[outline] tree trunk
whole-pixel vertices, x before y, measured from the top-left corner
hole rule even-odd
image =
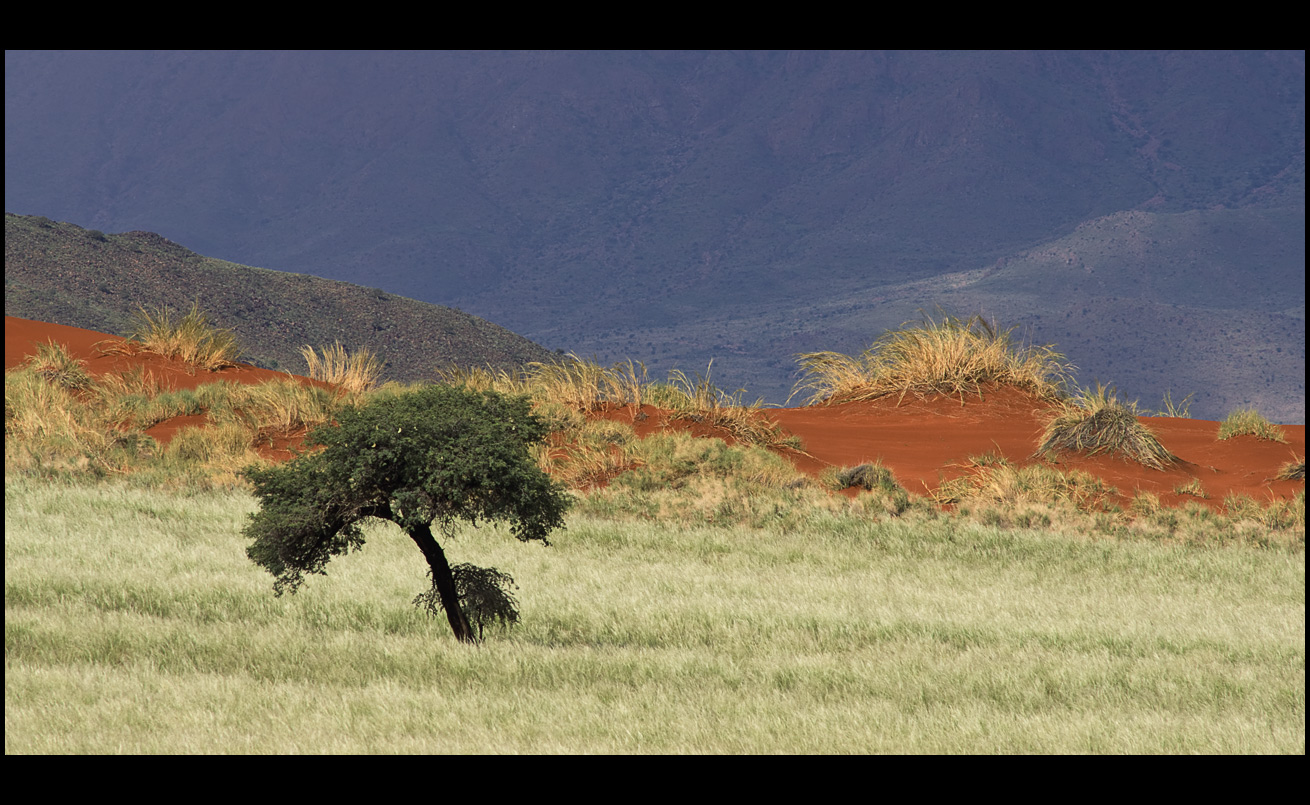
[[[425,524],[421,524],[407,532],[422,551],[430,567],[433,579],[454,634],[459,641],[471,643],[476,642],[475,636],[467,619],[460,606],[451,569],[442,549],[433,536],[429,526]]]

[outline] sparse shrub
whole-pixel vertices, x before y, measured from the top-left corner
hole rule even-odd
[[[477,629],[477,641],[482,641],[484,637],[484,627],[498,622],[506,628],[518,622],[520,616],[517,600],[511,591],[518,588],[510,574],[491,568],[486,568],[462,562],[451,567],[457,598],[470,626]],[[429,590],[416,596],[412,603],[435,617],[445,610],[435,581]]]
[[[1171,392],[1166,391],[1163,400],[1163,409],[1156,413],[1160,416],[1174,418],[1190,418],[1190,404],[1196,393],[1188,394],[1180,403],[1175,404],[1171,396]]]
[[[1252,435],[1259,439],[1281,443],[1288,443],[1282,429],[1271,423],[1254,409],[1240,409],[1231,413],[1220,425],[1217,438],[1223,440],[1242,435]]]
[[[1074,399],[1063,404],[1060,412],[1048,425],[1034,455],[1052,457],[1066,451],[1095,455],[1103,453],[1114,454],[1158,470],[1180,463],[1180,459],[1163,447],[1151,431],[1137,421],[1136,403],[1123,403],[1118,400],[1113,387],[1098,385],[1095,391],[1083,390]]]
[[[1192,478],[1189,482],[1181,483],[1174,488],[1175,494],[1182,495],[1189,495],[1204,499],[1209,497],[1204,490],[1199,478]]]
[[[827,404],[874,399],[898,394],[898,402],[911,393],[921,397],[933,394],[959,395],[962,402],[966,392],[981,396],[983,383],[1017,386],[1045,398],[1058,399],[1074,367],[1050,346],[1024,346],[1013,339],[1014,328],[1002,331],[979,315],[963,320],[945,315],[939,323],[926,316],[922,324],[887,332],[857,358],[833,352],[802,353],[796,357],[804,373],[792,394],[811,391],[807,404]]]

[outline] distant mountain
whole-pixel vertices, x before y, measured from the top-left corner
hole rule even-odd
[[[940,303],[994,316],[1064,348],[1085,371],[1152,405],[1166,389],[1199,394],[1193,413],[1217,419],[1245,400],[1274,400],[1285,421],[1304,421],[1304,51],[1292,52],[532,53],[6,52],[6,208],[111,230],[148,229],[224,258],[353,282],[472,311],[545,344],[613,360],[629,355],[661,370],[714,367],[717,382],[781,402],[795,377],[794,351],[863,348],[882,331]],[[1245,338],[1253,330],[1267,334],[1269,355]],[[1119,224],[1150,220],[1153,239]]]
[[[244,350],[242,361],[304,375],[307,368],[299,350],[302,345],[324,347],[339,341],[351,350],[368,347],[385,360],[384,379],[408,381],[433,378],[435,369],[455,364],[513,369],[531,361],[552,361],[556,354],[503,328],[457,310],[400,297],[378,290],[310,276],[253,268],[204,257],[158,235],[142,231],[110,235],[43,218],[5,214],[5,314],[115,334],[126,334],[140,306],[152,312],[165,305],[183,314],[196,299],[215,325],[233,330]]]

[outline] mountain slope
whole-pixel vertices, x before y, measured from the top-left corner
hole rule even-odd
[[[1304,52],[839,52],[546,53],[6,52],[6,208],[112,230],[149,229],[224,258],[376,286],[417,299],[459,306],[546,344],[612,360],[628,354],[647,361],[655,373],[713,365],[723,382],[781,401],[791,383],[797,349],[861,349],[880,332],[940,303],[956,302],[1045,335],[1050,317],[1070,314],[1080,328],[1054,340],[1148,401],[1207,377],[1231,375],[1243,358],[1210,341],[1198,375],[1172,373],[1184,358],[1166,343],[1129,338],[1088,314],[1137,298],[1145,276],[1154,289],[1139,329],[1161,329],[1175,304],[1234,320],[1304,306],[1304,280],[1255,296],[1304,260],[1304,197]],[[1059,261],[1033,261],[1024,277],[1000,273],[973,297],[925,298],[920,290],[1016,262],[1077,232],[1082,253],[1119,254],[1121,269],[1063,289],[1071,275]],[[1179,241],[1160,255],[1186,262],[1162,275],[1151,250],[1118,241],[1126,229],[1086,227],[1128,212],[1173,215],[1239,210],[1251,218],[1211,229],[1170,224]],[[1250,394],[1277,395],[1289,366],[1266,371],[1275,386],[1214,397],[1203,413],[1215,418]],[[1271,332],[1275,350],[1304,354],[1304,335],[1273,319],[1244,325]],[[1130,380],[1138,365],[1165,367],[1165,375]]]
[[[246,352],[242,359],[264,367],[306,373],[299,346],[323,347],[339,340],[350,349],[369,347],[385,359],[384,379],[405,380],[431,378],[436,367],[453,364],[510,368],[554,358],[554,353],[503,328],[457,310],[399,297],[374,289],[309,276],[248,267],[203,257],[155,234],[144,232],[110,235],[42,218],[5,214],[5,314],[111,333],[125,333],[140,305],[152,311],[163,304],[183,312],[197,298],[216,325],[234,330]]]

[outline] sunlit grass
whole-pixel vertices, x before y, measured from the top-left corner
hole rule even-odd
[[[1281,443],[1288,443],[1281,428],[1273,424],[1257,411],[1253,409],[1239,409],[1229,414],[1220,424],[1217,439],[1224,440],[1243,435],[1252,435],[1259,439]]]
[[[161,307],[152,312],[143,307],[138,310],[134,324],[125,341],[104,341],[99,346],[104,352],[133,354],[139,350],[182,361],[196,368],[211,371],[234,366],[241,349],[232,331],[212,326],[207,314],[201,310],[197,299],[179,321],[174,319],[175,312],[166,307]]]
[[[520,622],[508,630],[490,625],[483,646],[470,649],[409,602],[429,585],[418,549],[396,528],[370,528],[364,550],[340,558],[296,596],[273,597],[270,578],[245,558],[239,530],[255,503],[243,492],[163,493],[111,484],[63,485],[19,479],[6,483],[6,749],[7,753],[1105,753],[1304,754],[1304,551],[1235,546],[1201,550],[1156,542],[1091,540],[1075,532],[1008,529],[955,519],[839,517],[752,527],[572,517],[550,547],[524,546],[500,528],[463,529],[447,548],[453,559],[510,570],[519,586]]]
[[[74,391],[86,389],[93,385],[94,380],[85,367],[86,361],[72,357],[66,345],[50,340],[45,343],[36,345],[36,351],[24,361],[24,365],[30,368],[39,375],[57,386]]]
[[[1023,345],[1014,338],[1014,327],[1003,331],[979,315],[963,320],[947,315],[938,322],[926,316],[923,323],[887,332],[857,358],[833,352],[804,353],[796,357],[804,374],[792,394],[811,392],[806,404],[828,404],[876,399],[893,395],[900,401],[908,394],[919,396],[942,394],[963,398],[967,394],[981,395],[985,383],[1019,387],[1044,398],[1058,399],[1074,368],[1050,346]]]
[[[371,390],[378,386],[383,366],[381,359],[369,349],[363,347],[350,353],[339,341],[331,347],[323,347],[321,355],[312,347],[305,345],[300,351],[306,361],[310,378],[328,383],[350,393],[359,393]]]
[[[1165,449],[1149,428],[1138,422],[1136,404],[1119,401],[1113,388],[1098,384],[1095,390],[1083,389],[1073,399],[1063,402],[1058,414],[1049,422],[1035,454],[1054,458],[1065,451],[1093,455],[1103,454],[1116,455],[1154,469],[1161,470],[1178,463],[1180,459]]]

